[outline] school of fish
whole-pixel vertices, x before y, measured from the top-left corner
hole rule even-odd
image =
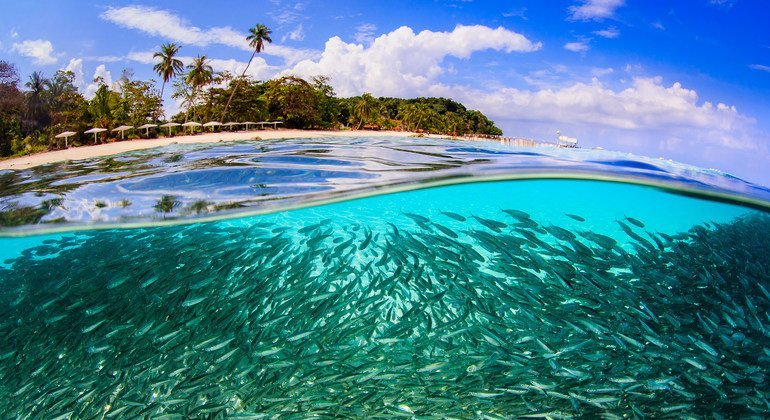
[[[758,213],[726,223],[706,223],[675,235],[648,232],[643,221],[630,217],[616,221],[625,236],[622,240],[586,229],[540,224],[536,217],[519,210],[502,208],[498,214],[461,214],[447,211],[434,218],[404,211],[400,220],[380,225],[324,220],[297,226],[255,220],[246,227],[221,223],[72,233],[27,250],[0,270],[0,412],[7,418],[251,418],[336,416],[359,418],[431,417],[446,418],[609,418],[766,417],[770,411],[770,217]],[[590,216],[566,214],[578,227]]]

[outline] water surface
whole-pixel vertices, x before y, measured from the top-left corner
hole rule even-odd
[[[7,227],[0,241],[0,334],[0,409],[11,416],[143,418],[315,416],[376,417],[689,417],[764,417],[767,413],[770,305],[770,217],[767,213],[767,190],[722,174],[668,162],[603,152],[505,148],[496,144],[430,141],[357,139],[272,142],[165,149],[5,174],[4,202],[39,209],[44,200],[60,199],[40,216]]]

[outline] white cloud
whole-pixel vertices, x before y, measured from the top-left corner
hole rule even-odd
[[[589,51],[590,47],[587,42],[588,41],[574,41],[576,42],[571,42],[567,43],[564,45],[564,49],[574,52],[584,52]]]
[[[614,27],[611,27],[603,30],[599,30],[592,32],[596,35],[606,38],[610,39],[614,39],[618,37],[620,33],[618,29]]]
[[[155,64],[156,60],[153,56],[155,52],[149,51],[143,52],[130,52],[126,58],[130,60],[139,62],[143,64]]]
[[[74,83],[77,88],[81,90],[85,87],[85,83],[83,67],[83,59],[79,58],[74,58],[69,61],[67,66],[62,70],[67,71],[71,71],[75,76]]]
[[[228,26],[224,27],[214,27],[207,29],[202,29],[192,25],[181,17],[171,12],[150,7],[137,5],[116,8],[111,7],[101,14],[101,18],[126,28],[138,30],[147,34],[178,42],[184,45],[191,45],[203,47],[214,44],[219,44],[247,51],[253,51],[246,39],[246,35]],[[286,65],[292,65],[301,60],[317,57],[316,51],[269,44],[264,49],[263,54],[281,57],[286,61]]]
[[[748,67],[754,70],[762,71],[766,72],[770,72],[770,66],[757,64],[748,65],[750,66]]]
[[[570,14],[569,18],[573,20],[600,20],[613,17],[617,8],[621,7],[624,4],[625,0],[582,0],[580,4],[569,7]]]
[[[289,32],[281,38],[281,41],[284,42],[288,39],[294,41],[301,41],[305,39],[305,33],[302,24],[299,24],[295,29]]]
[[[39,65],[47,65],[54,64],[58,61],[57,58],[52,55],[54,49],[52,43],[47,40],[26,40],[19,43],[14,43],[11,50],[23,56],[28,57],[33,59],[33,63]]]
[[[521,90],[513,88],[504,88],[494,92],[483,92],[465,88],[437,85],[430,88],[430,93],[455,97],[472,108],[478,109],[493,118],[549,124],[567,124],[630,130],[665,130],[685,128],[719,132],[720,136],[702,139],[706,142],[716,142],[722,146],[737,148],[748,148],[751,142],[746,139],[733,137],[728,135],[738,127],[754,123],[752,119],[738,113],[736,108],[722,103],[700,102],[696,91],[684,88],[677,82],[668,87],[663,85],[661,77],[645,78],[639,77],[633,79],[632,85],[626,89],[616,90],[606,87],[596,79],[589,83],[578,83],[559,89]]]
[[[321,56],[317,61],[305,60],[283,73],[307,77],[318,75],[328,75],[336,91],[343,96],[352,96],[367,92],[377,95],[390,96],[412,96],[432,83],[445,70],[441,63],[445,57],[469,58],[473,52],[489,49],[508,52],[531,52],[541,48],[541,44],[532,42],[524,36],[501,27],[494,29],[484,26],[466,26],[458,25],[452,32],[435,32],[426,30],[415,34],[411,28],[404,26],[378,37],[367,47],[361,44],[347,43],[336,37],[329,39]]]
[[[19,34],[18,33],[15,29],[16,28],[12,28],[10,31],[10,37],[14,39],[18,38]]]
[[[371,44],[374,40],[377,28],[376,24],[368,23],[364,23],[356,26],[356,32],[354,35],[354,39],[357,43],[364,44]]]

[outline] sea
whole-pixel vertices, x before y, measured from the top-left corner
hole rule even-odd
[[[6,418],[382,418],[767,418],[770,413],[770,190],[716,170],[618,152],[546,147],[517,148],[496,143],[419,138],[353,137],[177,145],[0,173],[0,412]]]

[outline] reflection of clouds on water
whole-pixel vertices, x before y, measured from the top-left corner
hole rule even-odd
[[[11,205],[42,216],[34,220],[27,217],[5,218],[5,226],[43,222],[81,224],[135,222],[140,223],[172,218],[196,218],[224,212],[265,211],[332,199],[340,199],[352,194],[379,192],[387,188],[468,177],[535,177],[542,176],[632,179],[636,182],[661,184],[672,189],[686,188],[737,194],[768,201],[769,191],[721,173],[666,161],[607,151],[543,147],[533,148],[516,148],[496,143],[407,138],[377,138],[351,137],[347,138],[281,140],[208,145],[176,145],[127,153],[117,156],[42,166],[23,171],[3,171],[0,175],[2,211],[9,211]],[[169,213],[158,212],[155,207],[162,196],[172,196],[181,203]]]

